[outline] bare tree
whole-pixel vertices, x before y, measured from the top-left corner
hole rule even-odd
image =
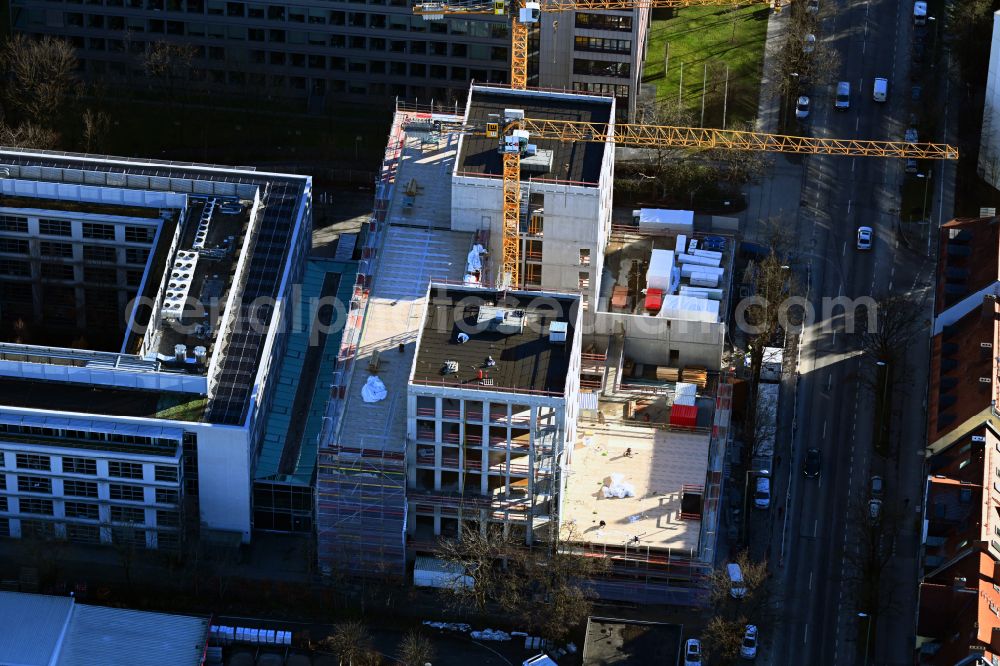
[[[463,526],[461,538],[449,541],[442,540],[439,547],[439,557],[467,575],[464,580],[458,577],[449,591],[453,603],[485,612],[494,606],[551,640],[562,639],[591,612],[593,596],[584,583],[588,579],[601,574],[608,564],[603,559],[586,557],[571,548],[577,541],[569,531],[562,535],[563,547],[553,544],[543,547],[530,548],[516,543],[497,526],[489,526],[483,531],[468,523]]]
[[[702,634],[705,656],[715,661],[716,657],[726,663],[732,663],[740,657],[740,649],[747,622],[745,615],[734,619],[729,619],[716,615],[710,619]]]
[[[0,52],[0,64],[7,75],[4,80],[3,99],[8,111],[14,111],[20,121],[28,121],[49,128],[57,128],[66,111],[79,93],[79,84],[76,74],[78,65],[74,49],[67,41],[46,36],[39,39],[33,39],[18,33],[8,40]]]
[[[435,652],[432,642],[425,636],[418,631],[412,630],[406,634],[399,647],[399,661],[405,666],[424,666],[433,659]]]
[[[58,146],[58,134],[52,130],[30,122],[25,122],[13,127],[0,122],[0,144],[12,147],[17,147],[41,149],[52,149]]]
[[[339,666],[369,666],[379,663],[380,660],[377,653],[372,649],[371,637],[365,625],[361,622],[356,620],[335,624],[333,633],[320,643],[321,649],[327,650],[337,655]]]
[[[737,185],[756,180],[768,170],[773,163],[772,156],[762,151],[752,151],[717,149],[707,151],[707,156],[719,165],[718,173],[722,180]],[[755,121],[751,120],[736,124],[731,129],[743,131],[755,131]]]
[[[503,571],[503,567],[518,557],[518,548],[509,535],[505,535],[499,526],[492,525],[483,530],[470,523],[462,525],[461,536],[457,539],[441,539],[439,543],[438,556],[465,576],[457,578],[448,590],[454,603],[458,606],[471,607],[482,613],[492,601],[506,610],[516,608],[518,599],[512,592],[508,574]]]
[[[886,570],[895,562],[894,545],[899,536],[907,514],[897,507],[882,503],[877,512],[877,517],[873,517],[872,510],[867,500],[862,499],[851,503],[848,509],[849,520],[848,525],[852,526],[857,543],[856,548],[847,547],[845,557],[853,566],[845,568],[849,582],[854,583],[857,593],[857,607],[871,615],[873,624],[877,624],[876,617],[893,609],[898,600],[890,580],[885,577]]]
[[[111,122],[110,116],[106,112],[86,109],[82,117],[83,125],[82,136],[84,151],[89,153],[101,146],[110,128]]]
[[[903,365],[896,362],[901,360],[909,345],[924,326],[921,316],[920,305],[905,295],[894,293],[875,300],[874,328],[870,324],[871,317],[865,317],[855,323],[859,331],[861,348],[865,354],[875,361],[879,361],[894,365]]]
[[[768,588],[766,584],[768,578],[767,561],[752,561],[747,551],[743,551],[732,561],[740,565],[745,593],[741,598],[734,598],[731,594],[731,581],[726,568],[713,570],[710,576],[709,587],[710,599],[718,615],[734,619],[742,615],[755,616],[768,602]]]

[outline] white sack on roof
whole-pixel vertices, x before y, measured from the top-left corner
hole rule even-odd
[[[378,377],[373,375],[369,377],[361,391],[363,400],[368,403],[377,402],[385,399],[387,395],[387,391],[384,384]]]
[[[605,480],[605,484],[602,488],[603,494],[605,498],[622,498],[635,496],[635,490],[633,485],[625,481],[623,475],[619,473],[613,473],[610,478]]]

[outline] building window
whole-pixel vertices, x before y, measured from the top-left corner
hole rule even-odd
[[[30,277],[31,273],[30,266],[27,262],[23,261],[9,260],[0,260],[0,274],[4,275],[22,277]]]
[[[66,501],[64,507],[64,513],[66,518],[79,518],[95,520],[99,520],[99,507],[97,504],[71,501]]]
[[[21,497],[19,501],[20,511],[22,513],[42,515],[54,515],[53,506],[53,500],[37,498]]]
[[[157,545],[159,549],[164,549],[175,550],[179,548],[180,544],[180,535],[176,533],[166,532],[157,533]]]
[[[26,217],[7,215],[0,215],[0,231],[7,232],[24,233],[28,233],[28,221]]]
[[[72,222],[68,220],[39,219],[39,233],[43,235],[58,236],[72,236]]]
[[[112,460],[108,465],[108,475],[117,479],[142,479],[142,465],[138,463],[129,463]]]
[[[67,473],[93,475],[97,474],[96,460],[92,459],[77,457],[63,457],[63,472]]]
[[[580,51],[618,53],[627,54],[631,53],[631,40],[612,39],[595,37],[577,36],[574,43],[574,50]]]
[[[579,251],[579,264],[583,266],[589,266],[591,263],[591,253],[589,248],[581,248]]]
[[[66,280],[75,280],[75,270],[73,265],[65,264],[52,264],[46,263],[41,265],[40,270],[40,276],[45,279]]]
[[[84,266],[84,280],[89,283],[94,284],[117,284],[117,280],[118,276],[117,271],[113,268],[104,268],[88,266]]]
[[[577,28],[601,30],[624,31],[632,31],[632,17],[603,14],[593,14],[578,12],[575,16],[575,25]]]
[[[573,72],[577,75],[584,75],[605,77],[626,78],[630,76],[630,64],[626,62],[617,62],[588,60],[575,58],[573,62]]]
[[[41,477],[20,475],[18,478],[18,492],[24,492],[48,494],[52,494],[52,486],[51,479],[45,477]]]
[[[100,527],[96,525],[66,524],[66,533],[67,539],[75,543],[96,544],[100,543]]]
[[[145,265],[149,256],[149,250],[136,248],[126,248],[126,263],[133,264]]]
[[[33,520],[29,520],[21,519],[21,538],[27,538],[50,539],[55,536],[53,523],[47,521]]]
[[[145,523],[145,510],[141,508],[111,505],[111,520],[114,522],[121,522],[139,524]]]
[[[20,469],[38,470],[51,471],[51,465],[49,456],[23,453],[18,453],[16,456],[17,467]]]
[[[115,500],[133,501],[140,502],[144,501],[144,490],[142,486],[122,484],[109,484],[109,489],[110,499]]]
[[[155,491],[155,501],[159,504],[179,504],[179,495],[178,491],[170,489],[158,488]]]
[[[110,224],[90,223],[84,222],[82,232],[84,238],[103,240],[115,240],[115,226]]]
[[[48,241],[41,241],[39,246],[40,248],[40,253],[42,257],[64,258],[73,258],[73,244],[67,243]]]
[[[180,525],[179,513],[175,511],[156,510],[156,514],[157,526],[166,527],[179,527]]]
[[[63,480],[63,495],[73,497],[98,498],[98,487],[97,482],[68,480]]]
[[[112,539],[114,543],[123,546],[129,546],[142,548],[146,548],[146,538],[145,531],[140,529],[135,529],[131,527],[112,528]]]
[[[168,466],[156,465],[154,468],[154,477],[156,481],[171,482],[176,482],[178,479],[177,468]]]
[[[579,289],[584,290],[589,289],[589,272],[579,272],[578,277],[578,285]]]
[[[0,237],[0,252],[14,254],[28,254],[29,250],[29,242],[25,239],[6,238]]]
[[[105,246],[83,245],[83,257],[85,261],[108,262],[117,262],[117,249],[112,246]]]
[[[541,264],[527,264],[525,268],[525,284],[528,286],[540,286],[541,282]]]

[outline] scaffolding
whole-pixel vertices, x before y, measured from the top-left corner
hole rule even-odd
[[[334,445],[325,448],[319,453],[317,487],[318,558],[326,575],[375,576],[391,579],[405,578],[406,482],[405,453],[387,451],[383,448],[350,447]]]
[[[370,290],[387,224],[387,214],[405,138],[404,124],[426,114],[397,113],[391,129],[376,190],[373,211],[365,231],[362,252],[331,388],[331,394],[323,427],[318,439],[318,458],[316,488],[317,557],[320,569],[326,575],[345,575],[402,578],[405,574],[406,479],[405,452],[386,450],[386,442],[336,441],[362,335]],[[350,433],[340,433],[339,437],[349,437]]]

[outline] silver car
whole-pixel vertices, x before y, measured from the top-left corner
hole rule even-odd
[[[845,81],[840,81],[837,85],[835,101],[835,109],[848,109],[850,106],[850,97],[851,87],[849,82]]]
[[[871,227],[867,226],[862,226],[858,228],[857,235],[857,249],[866,251],[872,249],[873,235],[873,231]]]

